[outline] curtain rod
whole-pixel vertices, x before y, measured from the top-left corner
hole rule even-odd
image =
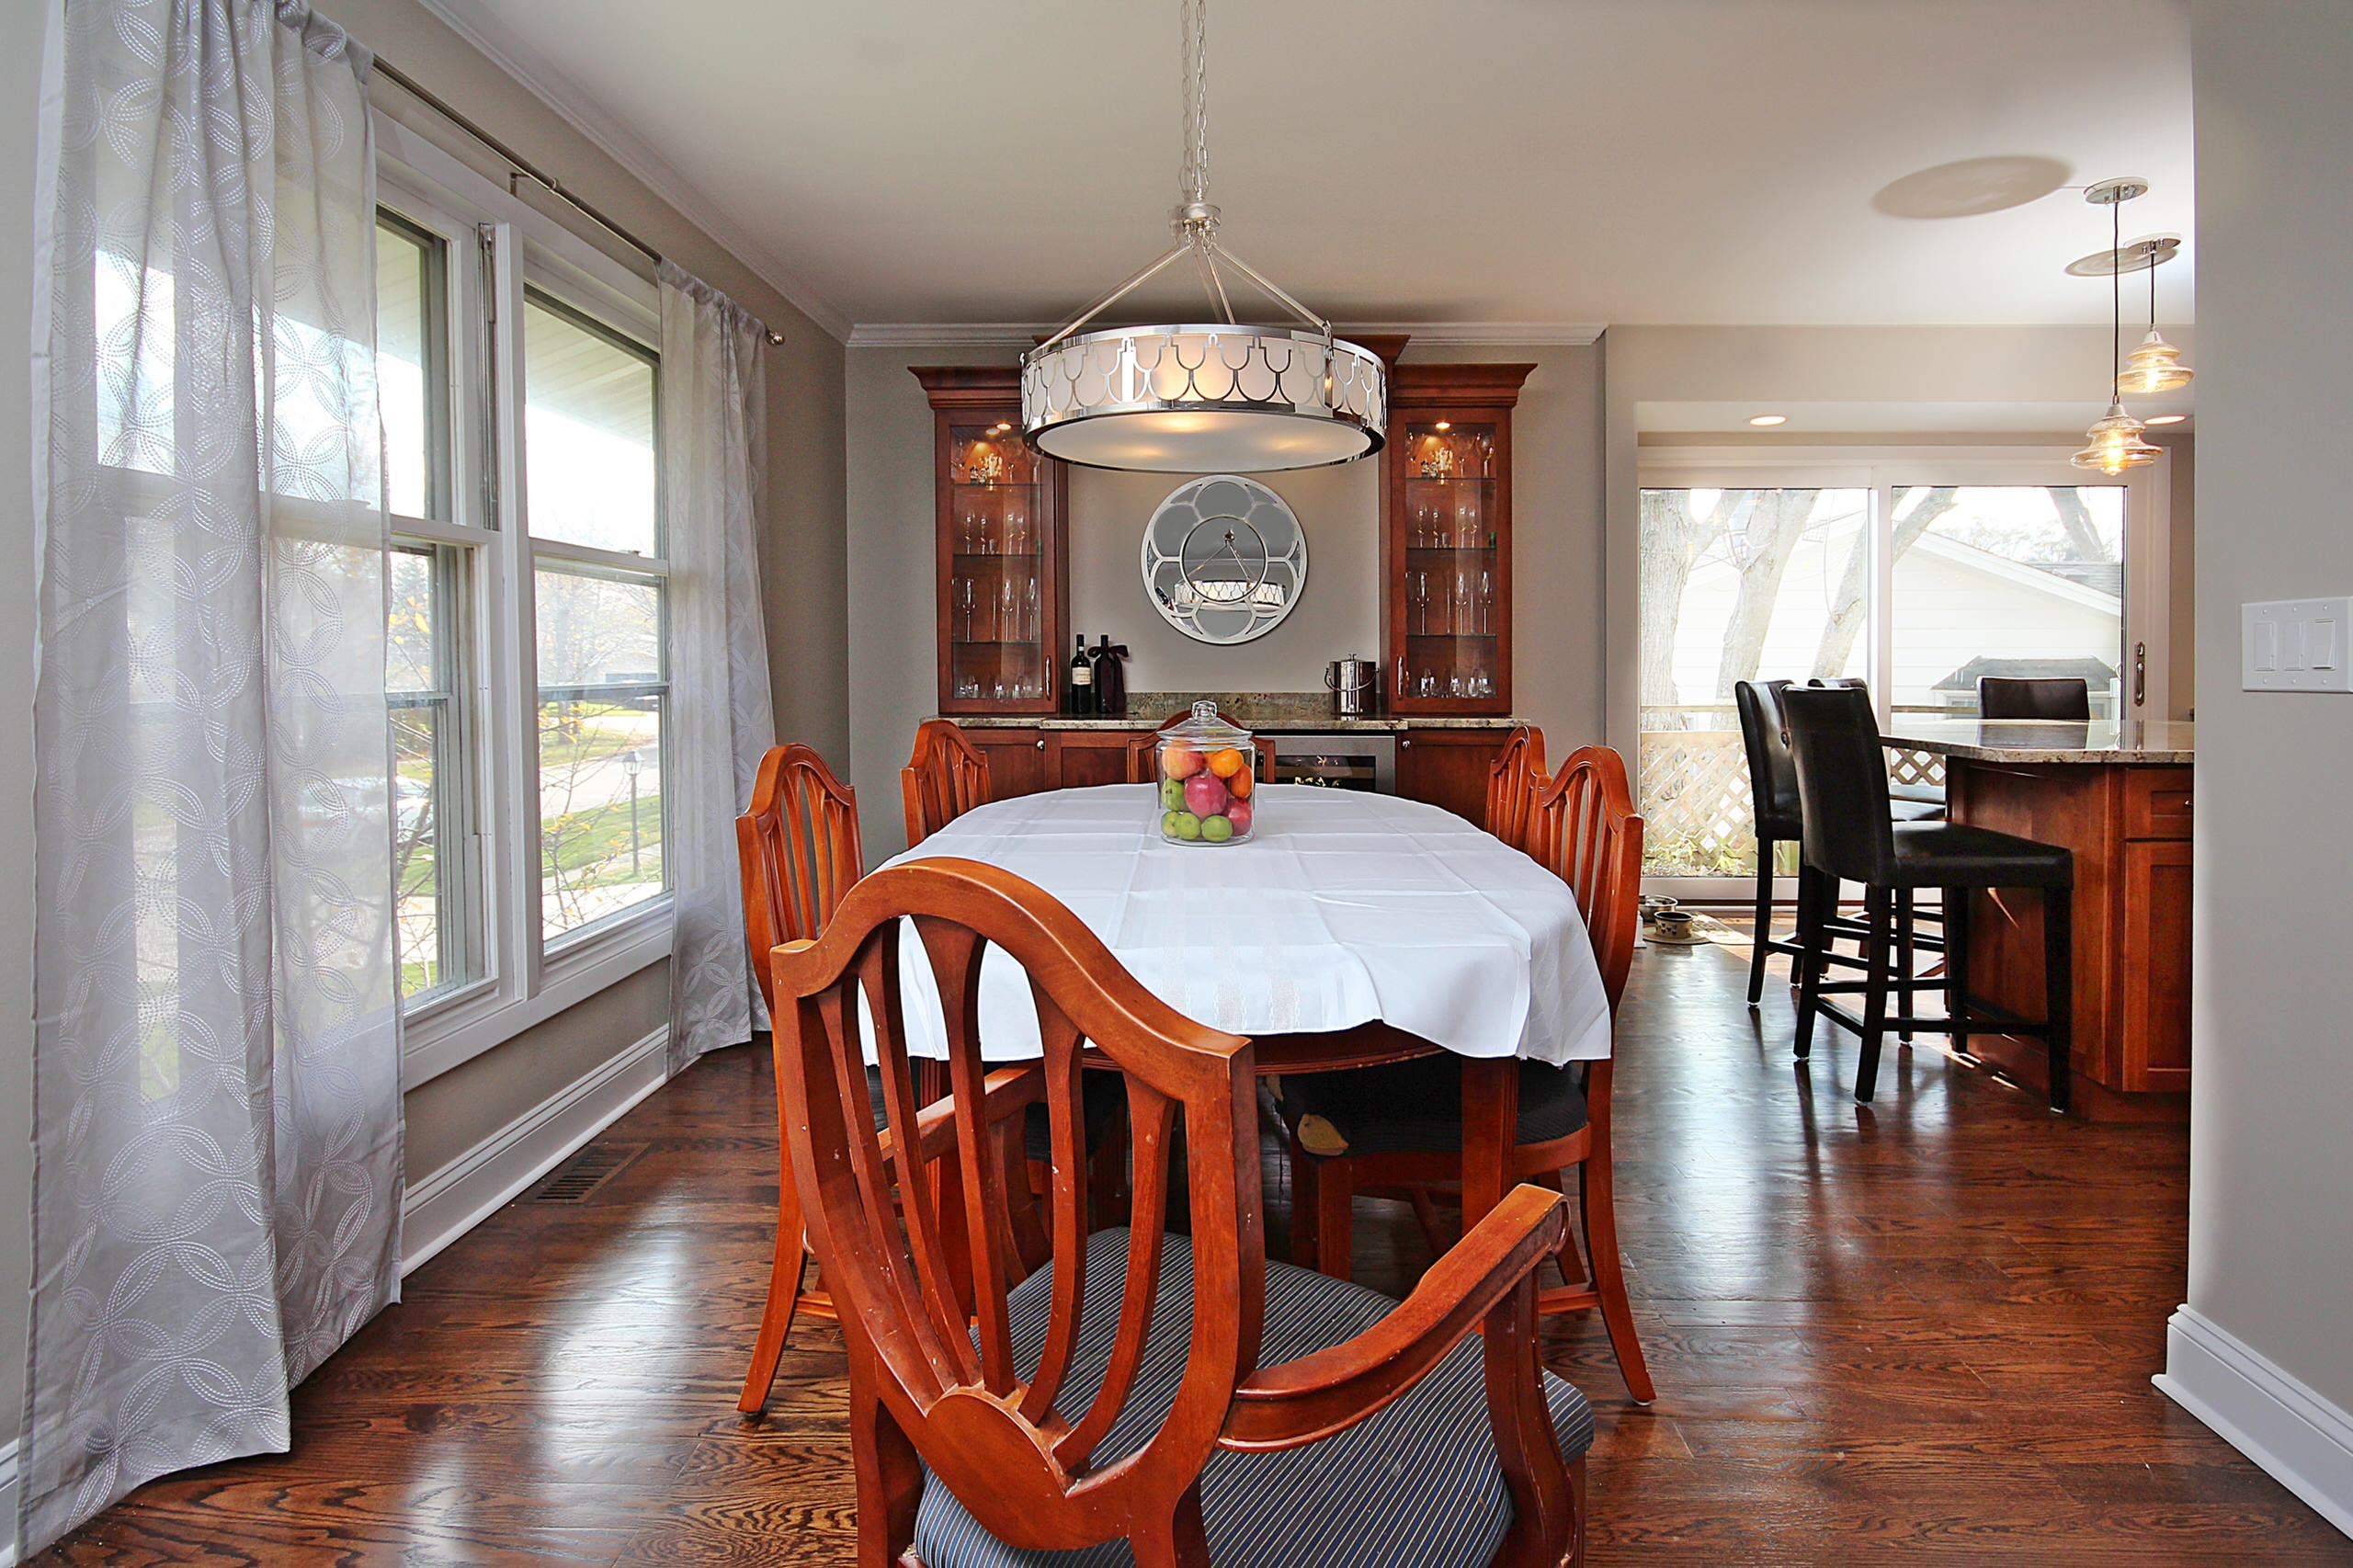
[[[466,115],[380,56],[375,61],[373,69],[508,164],[512,172],[529,179],[648,258],[658,263],[665,259],[662,253],[578,196]],[[763,324],[766,338],[772,346],[785,343],[784,335]]]

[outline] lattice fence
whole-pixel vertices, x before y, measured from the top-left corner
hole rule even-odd
[[[1753,876],[1757,869],[1751,789],[1741,736],[1736,729],[1646,729],[1640,733],[1641,809],[1645,818],[1644,869],[1647,874],[1667,876]],[[1888,755],[1893,783],[1941,786],[1944,780],[1943,758],[1927,753],[1890,748]],[[1781,870],[1794,872],[1793,851],[1783,849]]]

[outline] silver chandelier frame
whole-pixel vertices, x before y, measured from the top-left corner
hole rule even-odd
[[[1354,434],[1354,449],[1306,461],[1269,460],[1265,468],[1295,468],[1350,461],[1380,450],[1387,415],[1385,368],[1376,354],[1336,335],[1332,325],[1219,241],[1220,210],[1207,200],[1204,0],[1180,0],[1187,114],[1182,200],[1169,214],[1176,243],[1095,301],[1021,358],[1024,439],[1032,449],[1086,466],[1140,466],[1096,463],[1057,449],[1056,435],[1092,422],[1134,416],[1234,415],[1303,420]],[[1152,279],[1188,257],[1194,264],[1218,321],[1087,331],[1089,324]],[[1227,278],[1229,272],[1296,318],[1296,327],[1246,325],[1238,321]]]

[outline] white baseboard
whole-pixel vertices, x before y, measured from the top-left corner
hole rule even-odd
[[[18,1469],[18,1441],[13,1440],[0,1447],[0,1568],[13,1568],[17,1561],[17,1534]]]
[[[665,1025],[562,1089],[409,1188],[404,1209],[404,1277],[430,1259],[535,1182],[657,1089],[665,1082],[668,1028]]]
[[[2317,1511],[2336,1528],[2353,1537],[2353,1417],[2221,1326],[2185,1304],[2168,1321],[2166,1370],[2152,1379],[2155,1386]]]

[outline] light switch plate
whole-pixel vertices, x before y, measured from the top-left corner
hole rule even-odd
[[[2353,637],[2353,596],[2242,604],[2242,664],[2244,690],[2353,692],[2353,650],[2348,650],[2348,637]]]

